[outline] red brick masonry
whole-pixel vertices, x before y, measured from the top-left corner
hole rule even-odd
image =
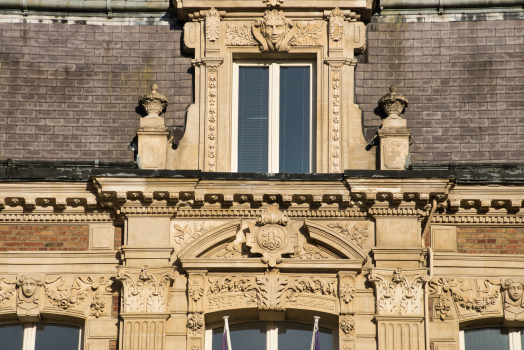
[[[458,253],[479,254],[524,254],[524,228],[457,228],[458,249]]]
[[[51,226],[37,225],[0,225],[0,251],[84,251],[88,250],[89,244],[89,226],[75,226],[55,225]]]

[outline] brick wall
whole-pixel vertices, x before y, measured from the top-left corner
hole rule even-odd
[[[133,151],[128,151],[126,145],[132,141],[142,112],[137,103],[138,96],[149,91],[149,86],[158,82],[160,93],[165,94],[170,103],[165,114],[167,126],[183,125],[185,109],[191,101],[192,76],[190,70],[190,57],[183,57],[180,47],[181,27],[177,25],[84,25],[85,21],[61,21],[68,23],[16,23],[0,22],[0,159],[8,158],[30,160],[90,160],[133,161]],[[164,24],[168,22],[155,20],[156,24]]]
[[[0,251],[84,251],[88,250],[89,242],[89,226],[65,226],[55,225],[51,226],[35,225],[0,225]]]
[[[368,52],[360,58],[356,73],[356,100],[363,112],[366,137],[370,140],[380,125],[382,112],[378,107],[378,99],[387,93],[389,85],[396,84],[400,93],[405,95],[410,103],[404,115],[415,138],[412,150],[414,162],[524,162],[524,57],[524,20],[423,23],[378,23],[386,19],[378,15],[368,26]]]
[[[484,228],[462,228],[457,228],[458,250],[459,253],[477,254],[524,254],[524,228],[492,228],[488,227]]]
[[[116,251],[117,250],[121,247],[123,242],[122,241],[123,237],[122,232],[123,232],[123,228],[121,227],[115,227],[115,243],[114,247]]]

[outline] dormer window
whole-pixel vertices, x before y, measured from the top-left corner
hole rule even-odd
[[[235,89],[233,105],[233,121],[232,170],[237,172],[284,173],[308,173],[313,171],[313,110],[312,106],[313,96],[313,65],[309,62],[283,62],[262,63],[250,62],[234,64],[234,77]]]

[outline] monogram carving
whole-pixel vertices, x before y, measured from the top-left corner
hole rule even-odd
[[[376,313],[379,315],[423,315],[423,287],[427,280],[427,275],[425,270],[415,272],[411,271],[405,274],[399,267],[393,271],[373,269],[368,278],[374,285],[376,293]]]
[[[43,280],[40,276],[32,275],[21,275],[18,279],[16,284],[18,288],[17,299],[17,315],[22,322],[29,321],[38,321],[40,318],[40,314],[39,310],[40,306],[40,289],[43,285]]]
[[[168,289],[170,285],[175,279],[177,274],[173,268],[150,268],[146,265],[141,269],[135,268],[131,268],[119,266],[117,273],[117,280],[121,282],[123,287],[123,313],[163,313],[168,311]]]
[[[279,271],[275,269],[270,271],[267,269],[265,275],[256,279],[259,293],[259,309],[264,310],[285,311],[285,300],[284,293],[288,284],[287,280],[281,276]]]
[[[246,236],[246,245],[250,247],[252,253],[262,253],[262,261],[272,267],[282,262],[282,254],[286,254],[293,253],[297,244],[297,226],[301,224],[296,222],[289,223],[289,218],[280,211],[275,205],[270,205],[257,221],[256,224],[252,222],[247,222],[249,228],[249,232]]]
[[[214,42],[218,40],[219,39],[220,31],[220,16],[218,12],[215,8],[211,8],[206,14],[205,22],[206,28],[206,37],[208,41]]]
[[[190,274],[188,278],[188,286],[189,308],[189,313],[203,313],[203,298],[205,286],[205,276],[202,274]]]
[[[290,49],[289,44],[296,32],[296,27],[293,21],[286,19],[283,11],[272,10],[272,11],[267,10],[264,14],[263,18],[254,22],[252,25],[252,30],[254,38],[258,41],[261,51],[281,51],[286,52]]]
[[[504,317],[506,322],[519,321],[524,321],[524,300],[523,296],[524,280],[522,279],[507,279],[502,283],[502,288],[504,292]]]
[[[430,281],[431,294],[437,295],[450,296],[457,307],[458,318],[467,317],[483,314],[500,313],[500,288],[501,284],[500,281],[488,279],[478,281],[466,279],[450,279],[443,277]]]

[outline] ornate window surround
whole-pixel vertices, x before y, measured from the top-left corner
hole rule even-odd
[[[248,6],[243,13],[240,8],[233,12],[227,11],[227,7],[214,9],[221,3],[205,2],[197,5],[183,1],[177,4],[180,18],[187,21],[184,27],[184,44],[187,50],[194,53],[193,63],[195,78],[195,103],[189,107],[185,135],[178,148],[174,166],[179,169],[199,169],[212,172],[233,172],[234,105],[233,100],[234,82],[233,73],[235,61],[255,59],[260,61],[291,60],[310,60],[315,62],[315,96],[312,107],[315,116],[314,159],[312,168],[317,172],[339,173],[346,169],[375,169],[375,155],[365,150],[367,144],[362,133],[360,110],[354,101],[354,70],[357,62],[354,56],[365,48],[366,36],[365,26],[353,10],[345,7],[337,8],[338,3],[323,4],[317,11],[306,11],[294,8],[287,8],[283,5],[276,9],[263,3],[254,8],[252,3],[244,3],[239,7]],[[265,24],[275,20],[284,27],[282,36],[273,39],[263,28]],[[192,4],[188,8],[183,4]]]
[[[309,138],[310,142],[310,167],[309,172],[315,172],[316,136],[316,109],[312,107],[318,103],[316,91],[316,65],[314,61],[308,60],[272,60],[266,61],[258,59],[259,60],[235,60],[233,63],[233,73],[232,116],[231,159],[231,171],[236,173],[238,162],[238,109],[239,87],[239,66],[270,67],[269,98],[268,105],[270,111],[269,128],[269,151],[270,156],[268,162],[270,173],[277,172],[272,170],[278,168],[278,147],[271,147],[275,144],[274,140],[278,140],[279,136],[279,119],[274,118],[279,115],[278,109],[280,105],[273,100],[271,95],[275,95],[279,90],[274,88],[279,85],[278,70],[279,67],[307,66],[310,67],[310,134]]]

